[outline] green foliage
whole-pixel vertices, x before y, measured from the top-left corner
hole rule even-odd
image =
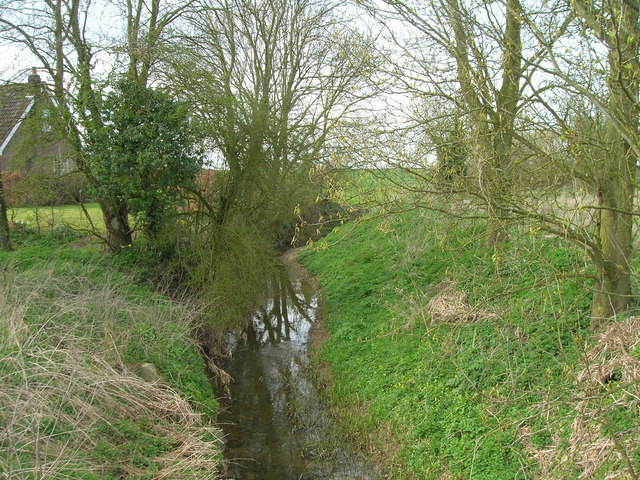
[[[262,230],[249,223],[234,217],[233,222],[208,230],[201,236],[201,243],[193,245],[192,264],[189,273],[189,280],[191,287],[197,290],[209,306],[206,313],[209,320],[209,326],[218,333],[222,334],[246,323],[250,317],[253,309],[264,293],[266,279],[277,263],[277,256],[272,244],[272,239]]]
[[[393,477],[440,478],[447,475],[457,478],[496,479],[529,477],[534,470],[519,436],[523,424],[536,433],[530,441],[539,447],[550,443],[552,434],[546,421],[539,418],[536,409],[547,391],[567,391],[567,370],[580,359],[579,339],[587,332],[589,302],[586,260],[582,252],[551,239],[540,239],[514,231],[510,247],[496,250],[484,246],[482,225],[473,222],[444,220],[433,213],[410,213],[378,220],[366,220],[344,227],[353,229],[345,239],[342,230],[328,236],[318,249],[304,251],[302,260],[318,278],[325,300],[325,320],[331,336],[324,346],[320,359],[330,362],[334,381],[332,394],[335,401],[356,408],[361,402],[368,407],[369,426],[387,422],[400,427],[394,429],[400,446],[399,459],[402,465]],[[474,316],[440,320],[431,314],[429,301],[446,289],[441,282],[445,278],[467,295],[462,297]]]
[[[93,174],[97,181],[96,193],[99,198],[116,199],[128,206],[130,213],[137,215],[149,232],[155,232],[163,223],[173,207],[179,203],[182,191],[193,187],[194,177],[201,170],[203,154],[198,133],[190,121],[186,105],[172,100],[168,94],[161,91],[139,86],[133,82],[123,80],[117,84],[116,89],[106,96],[103,105],[105,123],[103,127],[92,132],[90,138],[90,150]]]
[[[26,222],[13,223],[12,234],[12,241],[14,245],[18,247],[25,246],[32,246],[39,245],[46,246],[63,245],[80,239],[84,237],[83,233],[66,226],[62,225],[54,227],[51,230],[39,233]]]
[[[193,344],[188,341],[170,341],[184,335],[183,326],[168,323],[159,325],[139,323],[132,326],[129,342],[123,355],[123,359],[130,365],[134,365],[149,362],[154,364],[170,384],[174,386],[203,410],[208,416],[213,417],[217,410],[218,405],[212,394],[209,381],[204,372],[203,362]]]
[[[175,439],[149,435],[155,426],[148,418],[137,418],[132,421],[128,419],[114,422],[110,424],[104,423],[97,430],[108,438],[116,441],[100,442],[96,445],[96,454],[105,459],[115,461],[107,475],[117,479],[124,473],[118,465],[117,459],[127,458],[133,466],[141,469],[147,473],[135,477],[141,479],[152,479],[154,476],[153,459],[171,450]]]

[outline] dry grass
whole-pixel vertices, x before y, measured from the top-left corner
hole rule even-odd
[[[454,282],[448,279],[443,279],[435,288],[438,293],[433,296],[429,301],[426,309],[432,322],[459,323],[467,323],[476,321],[481,319],[494,318],[495,314],[484,311],[471,306],[468,302],[466,292],[460,290]]]
[[[634,317],[621,321],[612,323],[605,331],[600,334],[598,343],[586,353],[586,367],[578,374],[578,380],[584,385],[594,385],[603,386],[612,381],[614,374],[619,378],[615,379],[623,383],[628,383],[634,386],[635,397],[638,399],[640,375],[640,361],[629,353],[640,345],[640,317]]]
[[[95,479],[100,478],[215,479],[219,468],[219,434],[179,393],[163,384],[146,382],[134,374],[121,360],[121,350],[128,340],[131,326],[142,318],[155,318],[159,326],[180,316],[165,305],[140,305],[125,299],[124,290],[115,281],[93,283],[90,276],[59,277],[52,269],[38,270],[32,269],[18,275],[10,271],[0,271],[0,438],[0,477],[7,479]]]
[[[566,478],[567,466],[576,469],[579,479],[638,479],[638,447],[640,443],[640,420],[637,413],[640,406],[640,360],[630,353],[640,348],[640,316],[613,323],[598,336],[597,343],[586,351],[581,363],[573,393],[573,420],[570,426],[568,442],[563,442],[556,436],[550,446],[532,452],[540,468],[540,478],[551,479]],[[542,405],[542,410],[554,409],[554,404]],[[524,431],[525,445],[527,435]]]
[[[445,279],[431,289],[424,291],[417,291],[407,294],[400,292],[403,299],[399,306],[389,305],[388,307],[394,314],[398,330],[404,332],[411,330],[417,324],[423,323],[428,332],[434,324],[443,323],[464,325],[480,320],[496,318],[496,314],[473,306],[468,303],[467,294],[457,287],[456,283],[449,279]]]

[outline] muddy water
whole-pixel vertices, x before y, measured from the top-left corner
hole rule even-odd
[[[316,293],[308,282],[292,276],[290,272],[284,270],[270,280],[268,298],[254,316],[246,333],[229,339],[233,355],[231,360],[221,366],[234,380],[230,386],[230,395],[223,404],[223,411],[219,418],[226,436],[225,455],[228,463],[227,478],[238,480],[372,480],[380,478],[375,469],[337,437],[329,417],[322,406],[312,380],[307,347],[310,331],[316,318],[318,301]]]

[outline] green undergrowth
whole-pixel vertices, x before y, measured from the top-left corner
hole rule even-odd
[[[578,410],[574,386],[580,359],[585,356],[590,295],[589,263],[585,253],[558,240],[524,229],[514,229],[510,242],[496,249],[484,247],[483,224],[446,220],[431,212],[413,212],[377,220],[364,220],[347,225],[327,237],[319,248],[306,248],[300,259],[317,277],[325,303],[324,317],[329,336],[318,358],[329,364],[332,375],[331,401],[346,406],[353,414],[342,419],[347,431],[364,431],[390,465],[391,478],[463,478],[484,479],[529,478],[555,466],[563,448],[570,449],[571,425]],[[623,414],[618,433],[624,434],[624,422],[638,423],[633,409]],[[561,478],[576,478],[584,469],[563,467]],[[606,478],[607,468],[605,461],[593,478]],[[545,460],[544,451],[556,452]],[[571,464],[571,456],[565,456],[564,464]],[[381,439],[380,432],[392,432]],[[612,469],[622,468],[620,460]]]
[[[0,468],[10,479],[61,478],[97,479],[216,478],[220,459],[218,433],[210,421],[218,410],[198,350],[191,336],[198,310],[187,302],[177,303],[139,283],[127,270],[131,268],[131,259],[106,255],[95,248],[73,248],[64,245],[74,238],[26,238],[12,253],[0,252],[0,406]],[[160,375],[159,381],[150,383],[140,377],[144,364],[152,364]]]

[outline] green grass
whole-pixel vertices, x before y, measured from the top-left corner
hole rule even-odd
[[[377,205],[391,205],[397,202],[406,190],[416,185],[423,174],[419,169],[410,172],[395,168],[367,169],[350,169],[343,171],[333,172],[330,176],[330,184],[340,187],[332,191],[338,203],[354,206],[359,209],[373,207]]]
[[[343,418],[348,430],[360,429],[372,435],[388,424],[398,437],[378,442],[378,451],[397,451],[392,478],[464,478],[483,479],[530,478],[542,469],[532,457],[533,452],[568,437],[577,393],[573,386],[589,323],[589,263],[582,252],[556,239],[540,238],[515,230],[511,242],[496,251],[483,246],[483,225],[445,220],[432,213],[413,212],[376,221],[363,221],[343,227],[353,229],[343,240],[343,229],[328,236],[322,243],[330,248],[304,251],[301,259],[317,277],[325,300],[325,322],[330,335],[319,357],[330,364],[333,378],[332,401],[368,414]],[[476,320],[440,321],[429,314],[429,301],[444,288],[440,282],[445,278],[454,281],[457,290],[465,292],[469,306],[476,306]],[[553,415],[541,418],[540,407],[553,397]],[[628,411],[625,420],[637,426],[637,422]]]
[[[39,299],[30,303],[26,313],[26,322],[38,325],[42,318],[60,305],[55,304],[56,299],[67,300],[88,300],[82,310],[84,318],[78,318],[78,312],[56,315],[56,324],[50,326],[51,331],[61,331],[60,336],[71,326],[80,329],[75,332],[90,343],[103,341],[106,334],[122,340],[122,345],[117,345],[120,350],[121,360],[130,365],[148,362],[154,363],[172,386],[194,400],[194,404],[211,414],[216,411],[217,403],[211,396],[211,392],[201,359],[190,336],[194,312],[173,303],[165,297],[154,292],[147,286],[134,283],[132,276],[123,271],[123,259],[104,255],[92,248],[80,249],[35,246],[20,248],[13,252],[0,252],[0,266],[4,274],[24,278],[25,283],[32,282]],[[44,285],[37,285],[37,279],[43,277],[48,278]],[[91,299],[92,295],[96,297],[95,304]],[[115,303],[109,305],[109,299]]]
[[[16,223],[34,230],[49,231],[57,227],[65,226],[70,228],[86,230],[90,228],[90,223],[82,209],[79,205],[63,205],[59,206],[23,207],[14,207],[9,209],[9,220]],[[102,215],[98,204],[94,203],[84,205],[94,225],[99,229],[103,229],[102,220]]]
[[[194,308],[176,303],[136,282],[127,270],[132,267],[125,255],[107,256],[91,248],[69,248],[59,245],[67,240],[53,237],[38,240],[32,232],[27,237],[28,242],[11,252],[0,252],[0,421],[5,429],[0,441],[0,471],[14,473],[9,477],[18,479],[45,478],[36,473],[46,471],[46,478],[150,479],[162,474],[171,478],[216,478],[220,459],[218,433],[206,420],[214,417],[218,407],[191,333],[197,313]],[[141,382],[134,373],[139,365],[147,362],[155,364],[168,387]]]

